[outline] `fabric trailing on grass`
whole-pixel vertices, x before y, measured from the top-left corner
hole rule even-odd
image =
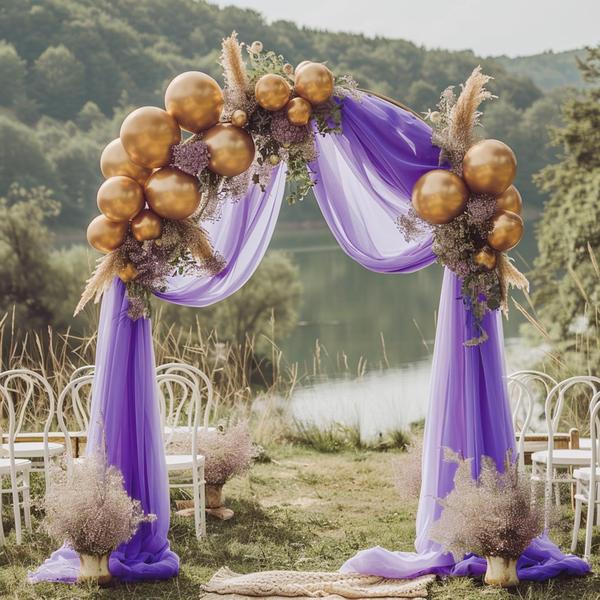
[[[460,282],[454,274],[446,270],[441,298],[432,375],[431,396],[424,443],[423,484],[417,522],[416,553],[391,552],[378,547],[361,552],[342,567],[342,571],[396,578],[412,578],[429,573],[480,575],[485,560],[473,556],[455,565],[453,559],[428,540],[429,527],[440,511],[434,499],[450,492],[455,466],[443,461],[442,448],[449,447],[466,458],[475,458],[475,470],[482,454],[492,456],[499,466],[514,441],[504,374],[502,327],[498,311],[487,315],[482,323],[490,338],[480,346],[466,347],[463,343],[475,335],[473,319],[460,298]],[[420,270],[435,261],[428,232],[408,243],[396,226],[397,219],[409,211],[411,190],[421,174],[438,167],[439,149],[431,144],[431,128],[410,113],[379,98],[363,95],[360,99],[347,98],[342,109],[342,133],[316,139],[320,157],[311,165],[315,181],[315,196],[326,221],[344,252],[369,270],[385,273],[402,273]],[[157,514],[157,522],[144,525],[137,535],[111,555],[109,567],[113,575],[124,580],[164,579],[178,574],[178,558],[168,547],[169,501],[158,410],[150,320],[131,321],[127,316],[127,298],[123,284],[117,279],[103,301],[100,321],[90,438],[95,443],[105,434],[109,461],[123,471],[127,491],[142,502],[144,510]],[[227,266],[220,274],[200,277],[176,276],[169,279],[167,290],[156,295],[169,302],[194,307],[208,306],[227,298],[247,282],[262,260],[274,231],[284,192],[286,167],[278,166],[264,192],[254,185],[238,203],[225,203],[221,219],[205,225],[216,251],[225,258]],[[543,537],[533,543],[518,563],[521,579],[545,579],[561,573],[574,575],[589,572],[588,564],[576,557],[562,554],[550,541]],[[72,551],[60,549],[29,580],[73,581],[78,571],[78,560]]]

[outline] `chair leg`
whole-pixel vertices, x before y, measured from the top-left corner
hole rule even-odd
[[[553,478],[555,481],[554,485],[555,495],[555,502],[557,507],[561,507],[560,489],[560,485],[558,482],[558,472],[555,468],[553,471]]]
[[[23,506],[25,526],[30,533],[32,531],[31,516],[31,505],[30,482],[30,473],[29,469],[26,469],[23,474],[24,481],[23,498]]]
[[[204,466],[202,466],[200,473],[200,501],[201,533],[202,537],[207,535],[206,524],[206,500],[205,487],[206,483],[205,481]]]
[[[2,514],[2,504],[3,494],[2,481],[2,477],[0,474],[0,546],[4,545],[5,543],[5,536],[3,527]]]
[[[575,509],[574,524],[572,541],[571,548],[571,553],[575,553],[577,547],[579,528],[580,530],[582,507],[582,501],[578,498],[575,502]],[[576,487],[576,493],[578,496],[581,492],[581,486],[579,481],[577,481]]]
[[[589,491],[586,530],[584,554],[584,558],[588,563],[590,560],[591,548],[594,520],[594,515],[596,508],[596,500],[597,486],[594,482],[590,482]]]
[[[192,484],[194,507],[194,514],[195,534],[197,539],[200,539],[202,535],[201,526],[201,514],[204,507],[200,505],[201,500],[199,471],[201,467],[192,467]]]
[[[12,472],[11,475],[11,488],[13,503],[13,510],[15,526],[16,542],[19,546],[22,542],[21,515],[18,485],[16,473]]]

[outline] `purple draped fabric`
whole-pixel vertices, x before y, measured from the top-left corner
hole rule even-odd
[[[499,464],[514,441],[505,386],[501,323],[498,313],[487,314],[484,323],[490,337],[483,345],[469,349],[462,343],[474,335],[473,321],[460,298],[460,283],[452,273],[446,271],[441,299],[433,369],[431,395],[424,445],[423,486],[417,521],[417,553],[396,553],[379,548],[363,551],[344,565],[343,570],[394,577],[413,577],[422,573],[479,574],[486,568],[482,558],[471,556],[457,564],[427,539],[428,527],[440,512],[435,499],[451,490],[454,467],[441,459],[445,445],[478,462],[482,454],[492,456]],[[395,219],[408,212],[412,187],[421,175],[438,165],[439,150],[431,145],[431,130],[415,116],[378,98],[363,96],[359,99],[346,99],[343,109],[343,134],[317,138],[319,157],[311,166],[316,183],[315,196],[326,221],[339,244],[349,256],[370,270],[386,273],[410,272],[424,267],[435,261],[429,234],[408,244],[398,230]],[[110,566],[112,574],[126,580],[169,578],[178,572],[178,560],[168,545],[169,510],[168,493],[156,397],[154,361],[149,320],[131,322],[126,315],[127,300],[123,285],[117,280],[103,301],[99,331],[91,440],[94,447],[104,432],[110,462],[122,470],[129,493],[159,517],[155,523],[144,526],[134,538],[111,555]],[[207,226],[215,247],[228,262],[224,271],[212,277],[170,277],[167,291],[156,295],[169,302],[196,307],[208,306],[233,294],[251,277],[263,257],[275,227],[284,190],[285,169],[277,168],[265,193],[254,185],[240,202],[225,204],[221,220]],[[565,556],[546,537],[535,541],[519,562],[521,578],[544,579],[560,573],[580,574],[588,571],[587,564],[574,556]],[[62,547],[31,576],[30,580],[73,581],[78,573],[78,559],[74,552]]]

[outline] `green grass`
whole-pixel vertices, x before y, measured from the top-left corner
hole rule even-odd
[[[285,446],[269,450],[272,461],[255,465],[249,476],[229,483],[226,487],[227,504],[237,513],[231,522],[209,521],[207,540],[197,543],[193,534],[193,522],[175,516],[172,521],[171,540],[181,559],[181,572],[178,578],[166,582],[119,586],[102,590],[94,586],[68,586],[57,584],[28,585],[25,581],[26,573],[49,555],[55,546],[39,531],[28,537],[24,546],[15,546],[12,532],[6,547],[0,548],[0,597],[22,600],[47,598],[177,599],[189,600],[200,595],[199,585],[221,566],[227,565],[234,570],[244,572],[270,569],[335,570],[357,551],[378,544],[391,549],[409,551],[413,549],[414,526],[416,505],[401,505],[393,489],[391,464],[394,454],[360,450],[321,454],[309,449]],[[545,600],[598,600],[600,596],[600,577],[592,576],[579,579],[560,579],[541,584],[523,584],[511,592],[484,587],[478,579],[456,579],[437,582],[429,595],[436,600],[452,600],[482,598]],[[571,522],[566,519],[559,523],[554,538],[565,547],[568,542]],[[594,553],[600,552],[600,539],[598,535],[594,541]],[[600,570],[600,560],[596,555],[593,566]]]

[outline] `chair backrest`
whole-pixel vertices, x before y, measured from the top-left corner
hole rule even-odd
[[[177,428],[182,427],[185,432],[186,436],[191,435],[192,448],[191,455],[195,461],[198,453],[198,434],[201,428],[201,404],[200,397],[193,379],[174,373],[167,372],[157,375],[157,385],[159,393],[161,421],[165,448],[172,442]]]
[[[36,372],[26,369],[13,369],[0,373],[0,383],[8,394],[10,398],[15,421],[13,428],[13,444],[20,433],[25,433],[28,426],[32,427],[32,432],[39,433],[39,421],[43,421],[42,446],[46,490],[50,486],[49,469],[50,462],[49,443],[49,433],[55,414],[55,397],[52,388],[46,379]]]
[[[600,479],[597,473],[597,469],[600,469],[600,391],[594,395],[590,404],[591,408],[590,419],[591,455],[590,470],[591,468],[590,479],[590,489],[595,489],[596,482]]]
[[[12,396],[4,386],[0,384],[0,415],[5,414],[7,419],[0,419],[0,439],[5,446],[6,450],[4,453],[8,457],[11,483],[12,489],[16,489],[17,481],[16,477],[15,448],[14,448],[16,433],[16,414]],[[5,423],[4,429],[3,422]]]
[[[47,437],[55,415],[55,396],[52,388],[47,380],[41,375],[28,369],[21,368],[0,372],[0,383],[12,397],[15,414],[15,435],[25,432],[30,428],[32,432],[38,433],[43,422],[44,441],[47,445]]]
[[[57,420],[61,431],[65,439],[65,443],[68,460],[72,459],[71,432],[87,432],[89,427],[90,413],[93,389],[92,387],[94,378],[94,374],[86,374],[70,380],[58,396],[57,405]]]
[[[553,435],[558,432],[566,402],[567,392],[572,391],[576,386],[588,388],[592,400],[596,397],[596,393],[600,390],[600,377],[582,375],[568,378],[556,384],[550,391],[547,396],[544,409],[549,441],[549,450],[553,449]],[[591,410],[592,405],[590,402],[589,406]]]
[[[518,439],[517,450],[518,454],[519,466],[523,469],[525,465],[524,458],[526,435],[532,421],[535,403],[532,391],[525,381],[513,375],[507,377],[508,383],[509,397],[513,405],[512,419],[514,431]],[[519,416],[522,412],[524,415],[521,426],[519,424]]]
[[[70,376],[70,381],[86,375],[93,375],[95,371],[95,365],[84,365],[75,369]]]
[[[194,393],[198,395],[201,404],[201,390],[203,382],[206,389],[206,401],[200,422],[203,428],[208,428],[211,411],[215,409],[214,402],[214,392],[212,383],[209,377],[197,367],[183,363],[172,362],[158,366],[156,370],[158,375],[169,374],[176,374],[190,379],[194,384]],[[174,403],[168,401],[167,406],[167,412],[165,415],[165,422],[168,424],[173,417],[170,411],[174,409]]]

